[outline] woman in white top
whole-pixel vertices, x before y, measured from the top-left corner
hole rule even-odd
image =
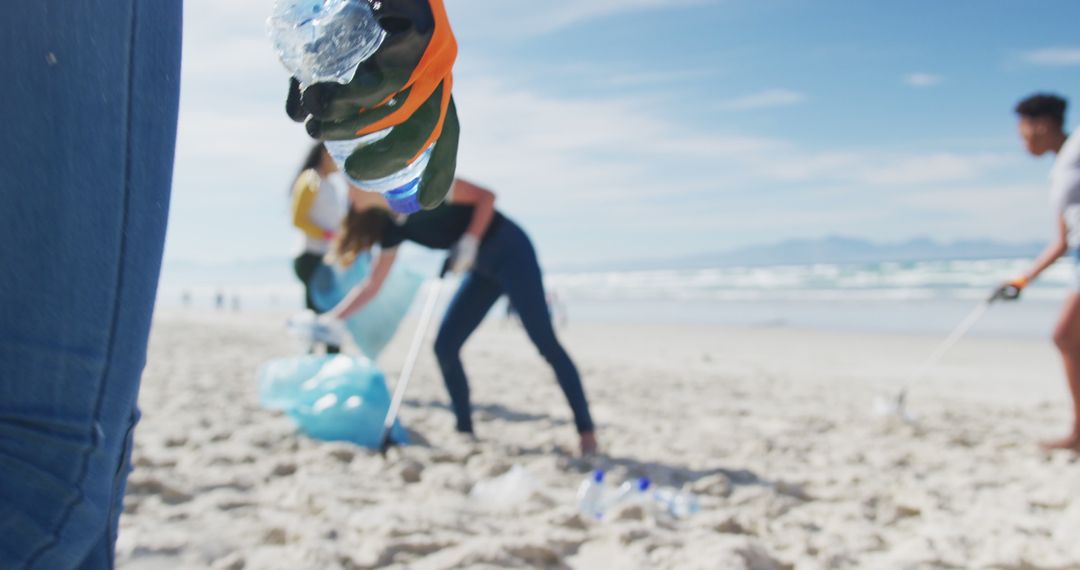
[[[317,271],[323,264],[323,258],[330,250],[331,244],[348,212],[348,195],[343,183],[335,180],[338,168],[321,143],[317,143],[309,152],[294,183],[291,194],[292,202],[292,222],[303,234],[303,250],[294,261],[295,273],[305,286],[305,306],[316,313],[324,312],[314,304],[309,284]],[[339,346],[327,345],[327,353],[339,353]]]
[[[1004,285],[1002,291],[1010,287],[1015,291],[1021,290],[1058,259],[1080,246],[1080,135],[1068,136],[1064,129],[1064,121],[1067,102],[1059,96],[1047,94],[1036,94],[1020,102],[1015,109],[1019,117],[1019,131],[1029,153],[1040,156],[1049,152],[1057,155],[1051,174],[1051,200],[1055,217],[1055,239],[1039,257],[1030,271]],[[1080,270],[1074,268],[1075,276],[1071,291],[1066,300],[1053,337],[1062,357],[1071,392],[1074,416],[1071,432],[1064,438],[1043,443],[1044,449],[1065,449],[1080,453]]]

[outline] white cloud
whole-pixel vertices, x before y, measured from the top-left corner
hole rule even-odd
[[[904,77],[904,83],[910,86],[915,87],[923,88],[935,86],[941,83],[944,79],[942,76],[928,73],[911,73]]]
[[[944,186],[930,186],[919,190],[893,193],[887,197],[887,208],[897,211],[914,211],[916,216],[930,215],[943,220],[943,227],[933,229],[933,234],[948,238],[987,236],[994,228],[1005,228],[997,234],[989,234],[995,239],[1020,240],[1049,238],[1054,227],[1054,223],[1050,208],[1046,206],[1046,187],[1037,183],[1023,184],[996,184],[991,181],[986,183],[976,182],[968,184]]]
[[[770,89],[758,93],[730,99],[721,100],[716,103],[716,108],[727,111],[741,111],[790,106],[799,104],[805,101],[807,97],[803,93],[787,89]]]
[[[545,96],[532,90],[511,86],[491,77],[463,76],[455,88],[463,123],[460,169],[463,175],[476,177],[502,190],[508,204],[523,211],[566,216],[566,198],[580,206],[601,205],[612,200],[636,200],[664,193],[672,195],[694,189],[696,185],[721,184],[721,179],[703,180],[692,167],[748,156],[783,143],[766,138],[702,132],[677,126],[656,115],[652,102],[629,98],[614,100],[606,98],[582,99]],[[560,194],[565,199],[551,199]]]
[[[1030,64],[1044,66],[1076,66],[1080,65],[1080,47],[1060,47],[1056,48],[1049,48],[1031,51],[1024,54],[1023,59]]]
[[[793,149],[764,163],[759,175],[777,180],[796,183],[817,182],[843,182],[885,187],[906,186],[974,181],[987,175],[996,169],[1015,162],[1018,156],[1013,154],[1005,155],[993,153],[962,154],[958,153],[893,153],[870,150],[810,152]]]
[[[559,264],[611,256],[640,235],[644,224],[654,238],[670,244],[687,242],[697,235],[700,247],[707,249],[710,239],[770,239],[775,230],[813,232],[814,228],[852,228],[852,232],[892,223],[902,212],[887,206],[894,195],[990,180],[1004,168],[1010,168],[1022,155],[986,153],[886,151],[874,149],[834,150],[809,149],[784,140],[718,131],[675,122],[657,114],[654,100],[628,96],[615,100],[604,98],[572,98],[562,93],[547,94],[500,80],[498,71],[488,67],[483,74],[462,76],[457,88],[464,130],[459,172],[499,192],[501,208],[528,227]],[[568,228],[591,228],[588,237]]]

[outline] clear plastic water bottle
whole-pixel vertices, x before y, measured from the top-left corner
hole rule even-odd
[[[386,34],[375,19],[370,6],[366,0],[277,0],[272,14],[267,23],[268,33],[283,64],[304,86],[327,82],[347,84],[352,80],[360,63],[372,56],[381,46]]]
[[[384,194],[393,210],[397,212],[409,214],[419,210],[417,195],[422,174],[427,167],[434,147],[433,143],[415,160],[403,169],[386,177],[372,180],[360,180],[349,176],[350,181],[357,187],[370,192],[378,192]],[[383,139],[391,133],[395,127],[391,127],[353,140],[337,141],[324,141],[324,145],[341,170],[345,172],[345,161],[359,148]]]
[[[666,488],[660,488],[652,492],[652,499],[658,508],[666,512],[674,518],[686,518],[700,511],[700,507],[699,502],[696,496],[689,492]]]
[[[602,518],[606,509],[605,500],[606,495],[604,483],[605,473],[603,470],[596,470],[580,484],[577,495],[578,510],[590,518],[598,520]]]
[[[282,63],[305,87],[316,83],[333,82],[347,85],[354,77],[358,66],[373,55],[383,44],[386,33],[376,20],[367,0],[277,0],[273,13],[267,22],[268,32]],[[418,192],[421,177],[428,164],[434,145],[432,144],[406,167],[386,177],[372,180],[361,180],[349,177],[353,184],[362,189],[384,194],[394,211],[408,214],[419,210]],[[345,161],[359,148],[388,137],[394,126],[356,139],[324,142],[327,150],[342,171],[346,172]]]
[[[605,512],[620,505],[639,504],[645,504],[649,499],[649,490],[651,486],[651,482],[648,478],[642,477],[637,479],[625,481],[609,499],[605,503]]]

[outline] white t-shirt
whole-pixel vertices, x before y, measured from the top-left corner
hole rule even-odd
[[[319,191],[308,215],[311,221],[323,229],[330,231],[337,231],[348,213],[349,203],[346,183],[340,173],[335,173],[320,180]],[[304,236],[304,251],[321,255],[326,254],[330,249],[330,240],[313,238],[309,236]]]
[[[1069,137],[1059,152],[1051,172],[1051,200],[1055,213],[1063,216],[1066,226],[1069,247],[1074,249],[1080,246],[1080,134],[1075,134]]]

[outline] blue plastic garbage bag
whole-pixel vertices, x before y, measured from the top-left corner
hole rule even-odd
[[[407,313],[424,280],[423,275],[397,262],[386,279],[379,292],[363,309],[346,319],[345,324],[356,344],[365,355],[375,360],[390,341]],[[357,285],[363,282],[371,272],[371,256],[358,256],[356,262],[346,268],[323,265],[315,273],[310,284],[312,300],[320,310],[329,310],[335,306]]]
[[[348,441],[374,450],[380,447],[383,424],[392,399],[383,374],[368,358],[336,355],[332,356],[308,356],[276,360],[264,366],[260,374],[260,400],[268,407],[284,410],[308,436],[325,441]],[[392,439],[399,444],[408,444],[408,435],[398,420],[391,431]],[[311,377],[304,379],[303,375],[317,364],[321,364]]]
[[[289,410],[296,406],[302,385],[316,376],[323,367],[334,356],[311,355],[305,356],[276,359],[264,364],[258,372],[258,388],[260,405],[267,409],[285,411]]]

